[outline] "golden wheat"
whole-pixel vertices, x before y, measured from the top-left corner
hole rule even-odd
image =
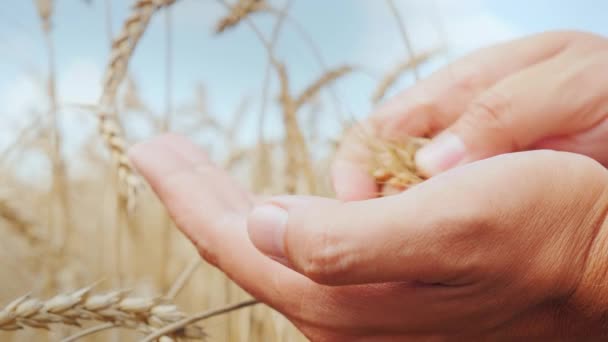
[[[117,38],[113,41],[110,56],[110,60],[106,68],[102,94],[99,101],[99,109],[98,116],[100,133],[110,151],[117,168],[119,179],[123,186],[121,190],[129,208],[133,209],[135,205],[136,193],[140,183],[126,153],[127,149],[127,144],[116,110],[115,103],[118,87],[126,76],[129,61],[153,14],[162,7],[171,5],[177,0],[138,0],[134,6],[132,12],[125,22],[122,29]]]
[[[124,216],[122,202],[117,201],[117,193],[132,209],[140,182],[126,156],[127,140],[120,121],[144,117],[156,131],[167,130],[170,113],[173,129],[183,129],[195,138],[210,130],[220,143],[224,167],[256,191],[265,194],[286,193],[313,193],[328,196],[332,194],[326,175],[330,158],[320,153],[332,154],[335,149],[318,130],[326,117],[318,113],[326,98],[319,93],[328,89],[334,101],[339,102],[331,84],[355,70],[347,65],[329,69],[312,38],[289,12],[290,0],[279,12],[264,0],[239,0],[217,24],[217,31],[221,32],[240,24],[249,24],[268,52],[268,64],[261,97],[260,128],[266,111],[266,100],[272,97],[270,83],[275,71],[279,84],[279,108],[283,125],[284,141],[265,139],[261,128],[256,145],[235,145],[247,110],[247,98],[236,108],[234,116],[227,123],[211,113],[202,87],[198,87],[193,103],[174,107],[170,97],[172,62],[169,54],[166,61],[167,104],[164,112],[146,103],[134,80],[128,77],[129,62],[153,15],[162,8],[173,4],[175,0],[136,0],[131,12],[111,45],[110,57],[105,69],[102,93],[97,104],[86,109],[97,113],[100,133],[117,169],[103,170],[104,158],[90,137],[79,148],[87,167],[86,173],[66,172],[65,182],[56,186],[33,188],[14,182],[21,195],[18,206],[7,200],[0,200],[0,221],[10,228],[7,232],[31,242],[23,245],[19,239],[19,256],[14,250],[4,251],[15,260],[5,260],[10,267],[0,269],[2,279],[24,278],[6,283],[2,299],[15,298],[25,285],[46,300],[28,296],[19,297],[0,310],[0,339],[40,340],[44,329],[50,329],[66,342],[88,337],[93,340],[122,339],[138,332],[144,334],[146,341],[188,338],[201,339],[208,333],[216,340],[238,341],[297,340],[302,337],[283,317],[262,305],[226,317],[221,323],[205,326],[205,331],[194,323],[257,303],[219,271],[204,263],[185,239],[177,235],[166,235],[170,222],[162,206],[150,192],[140,192],[139,209],[129,217]],[[402,190],[425,179],[416,169],[414,159],[416,151],[427,140],[416,138],[388,142],[371,137],[369,142],[373,155],[368,169],[385,195],[393,189]],[[279,61],[273,52],[284,20],[288,22],[309,47],[321,69],[321,75],[296,93],[290,83],[289,60]],[[61,163],[57,129],[57,98],[53,85],[48,91],[54,125],[27,128],[40,135],[41,146],[29,144],[19,137],[20,150],[41,152],[53,162],[55,176]],[[127,291],[116,290],[103,293],[91,293],[91,287],[72,292],[64,291],[107,275],[111,276],[112,288],[134,287],[152,293],[167,293],[162,297],[130,297]],[[59,253],[46,242],[63,230],[69,217],[55,200],[55,195],[66,194],[69,187],[71,196],[66,196],[72,209],[74,227],[67,248]],[[424,53],[392,69],[378,86],[381,99],[404,71],[427,60]],[[35,0],[40,20],[49,44],[53,17],[53,0]],[[268,40],[255,26],[253,13],[268,12],[276,15],[276,23]],[[18,169],[10,163],[4,163],[12,184]],[[178,303],[186,312],[216,307],[220,308],[189,315],[183,314],[173,303]],[[110,175],[106,171],[117,171],[119,183],[108,185]],[[112,328],[127,328],[127,332],[115,330],[107,333],[113,335],[88,336]],[[110,24],[110,2],[106,0],[106,20]],[[146,228],[129,230],[121,229],[126,221],[130,226]],[[171,21],[167,12],[166,33],[170,35]],[[54,84],[54,70],[50,62],[49,77]],[[9,150],[0,153],[0,161],[6,161]],[[126,86],[122,94],[118,90],[124,82]],[[53,58],[50,44],[49,59]]]
[[[385,141],[378,139],[369,139],[369,146],[371,150],[373,158],[370,168],[370,172],[376,181],[380,188],[380,194],[386,195],[396,191],[402,191],[414,185],[424,181],[425,177],[420,173],[416,166],[415,157],[416,151],[426,144],[429,140],[425,138],[411,137],[407,137],[399,141]]]
[[[3,308],[0,312],[0,330],[18,330],[26,328],[49,329],[51,325],[57,324],[79,326],[84,321],[94,321],[110,323],[114,326],[132,329],[148,334],[153,332],[157,329],[181,320],[188,316],[180,312],[175,305],[165,303],[159,298],[147,298],[127,297],[127,291],[114,291],[103,294],[90,294],[91,286],[70,293],[60,294],[47,300],[41,300],[27,295],[17,298]],[[202,328],[194,325],[189,325],[181,329],[172,331],[169,337],[199,339],[203,338],[205,334]]]

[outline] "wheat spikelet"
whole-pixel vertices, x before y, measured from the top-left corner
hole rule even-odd
[[[114,291],[103,294],[90,294],[91,287],[87,287],[71,293],[61,294],[47,300],[42,300],[26,295],[16,299],[3,308],[0,312],[0,330],[9,331],[27,328],[46,329],[55,324],[78,326],[84,321],[93,321],[110,323],[114,326],[127,328],[150,334],[158,329],[188,317],[173,305],[164,303],[161,299],[128,297],[126,291]],[[189,325],[181,329],[172,331],[168,337],[175,339],[182,338],[201,339],[206,336],[201,326]]]
[[[317,93],[325,86],[330,84],[339,78],[353,71],[353,68],[349,66],[342,66],[335,69],[328,71],[324,74],[317,80],[304,90],[301,94],[295,101],[296,108],[300,108],[304,104],[314,98]]]
[[[424,63],[438,54],[442,50],[438,49],[432,49],[414,56],[398,64],[384,76],[378,84],[372,95],[372,101],[375,103],[379,102],[385,95],[389,88],[393,86],[402,74],[407,71],[415,69],[419,65]]]
[[[372,176],[381,188],[381,194],[386,195],[395,191],[402,191],[425,180],[425,176],[421,175],[416,166],[415,159],[415,155],[417,151],[428,142],[428,138],[408,137],[400,141],[371,141],[370,146],[374,158],[370,170]]]
[[[265,0],[239,0],[235,5],[231,7],[230,13],[221,19],[216,26],[216,33],[222,33],[227,29],[235,26],[248,16],[254,13],[269,9],[269,5],[267,4]]]

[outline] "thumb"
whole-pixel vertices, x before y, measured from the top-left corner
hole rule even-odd
[[[251,240],[261,252],[321,284],[338,285],[415,280],[436,283],[450,276],[449,260],[445,252],[449,247],[444,234],[433,234],[433,220],[444,215],[434,209],[422,206],[422,201],[413,194],[409,196],[400,195],[366,201],[344,202],[316,197],[288,196],[274,198],[253,210],[248,219],[248,229]]]

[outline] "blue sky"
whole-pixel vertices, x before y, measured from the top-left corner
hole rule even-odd
[[[578,29],[608,35],[608,1],[504,0],[396,0],[417,51],[439,45],[442,40],[436,25],[439,21],[448,39],[450,50],[449,56],[457,56],[478,47],[540,31],[559,29]],[[214,0],[181,0],[172,8],[173,28],[173,100],[177,103],[190,99],[195,83],[205,84],[211,109],[223,121],[245,95],[258,100],[266,61],[264,50],[252,32],[244,25],[219,36],[213,34],[214,23],[225,10]],[[365,72],[357,72],[338,83],[337,92],[341,102],[353,116],[361,117],[371,110],[369,96],[377,81],[368,74],[380,75],[405,57],[405,51],[394,21],[383,0],[295,0],[291,14],[312,37],[321,50],[328,66],[338,66],[346,63],[365,67]],[[43,110],[45,106],[44,91],[37,80],[44,79],[46,71],[45,51],[33,2],[10,0],[0,13],[0,110],[4,118],[0,138],[0,148],[9,143],[16,132],[28,122],[27,112],[32,109]],[[60,103],[94,103],[99,95],[101,78],[108,54],[108,42],[104,0],[94,0],[89,4],[76,0],[56,0],[54,23],[54,36],[56,44]],[[138,82],[145,99],[160,111],[163,107],[165,90],[164,71],[165,45],[164,13],[154,18],[132,61],[131,73]],[[286,22],[276,53],[287,62],[293,88],[297,91],[315,78],[321,71],[310,50],[291,24]],[[65,109],[62,113],[62,126],[68,138],[67,149],[95,132],[95,120],[91,114]],[[112,31],[116,33],[127,14],[131,1],[111,0]],[[264,32],[269,33],[274,20],[273,16],[261,14],[254,18]],[[150,131],[135,124],[128,133],[136,140],[149,135]],[[249,128],[259,111],[259,102],[252,101],[250,119],[243,124]],[[428,72],[446,62],[446,58],[440,58],[424,70]],[[411,84],[411,78],[404,77],[397,88],[402,88]],[[250,140],[254,136],[246,134],[241,139]],[[283,0],[270,1],[280,7]],[[271,119],[269,130],[277,129]],[[276,106],[268,110],[276,116]],[[269,101],[275,103],[274,94]]]

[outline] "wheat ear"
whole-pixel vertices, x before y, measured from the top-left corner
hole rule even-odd
[[[230,12],[226,16],[219,20],[218,24],[216,26],[216,33],[218,34],[223,32],[227,29],[231,28],[239,24],[240,22],[251,14],[269,9],[269,5],[267,4],[265,0],[239,0],[235,5],[231,7]]]
[[[182,320],[188,316],[179,311],[175,305],[165,303],[159,298],[145,298],[127,297],[127,291],[114,291],[103,294],[91,294],[91,286],[66,294],[60,294],[47,300],[42,300],[26,295],[16,299],[10,303],[0,311],[0,330],[12,331],[27,328],[49,329],[51,325],[58,324],[74,326],[79,326],[82,321],[93,321],[109,323],[116,327],[122,327],[136,330],[145,334],[150,334],[158,329],[175,322]],[[181,338],[202,339],[206,335],[200,326],[190,325],[181,329],[173,331],[166,335],[171,338]]]
[[[100,133],[106,145],[110,151],[117,168],[118,176],[121,183],[122,195],[127,201],[128,206],[132,209],[135,205],[135,197],[139,184],[139,180],[127,156],[127,145],[121,125],[119,121],[115,104],[118,88],[125,77],[127,72],[129,61],[153,14],[162,7],[171,5],[177,0],[138,0],[133,7],[132,12],[123,25],[122,30],[112,44],[109,63],[106,68],[102,94],[99,100],[99,107],[98,116]]]

